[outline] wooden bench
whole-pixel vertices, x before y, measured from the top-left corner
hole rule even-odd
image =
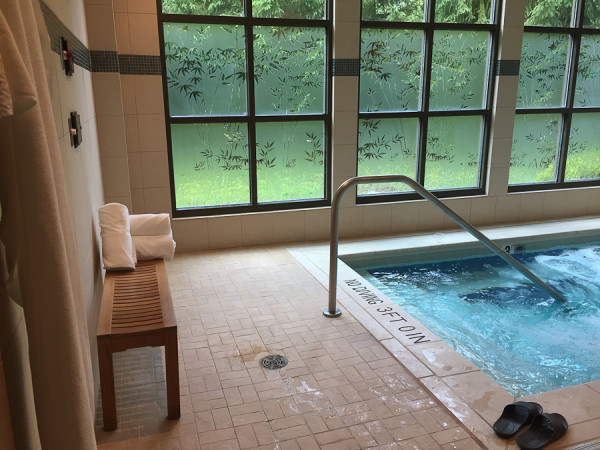
[[[112,353],[129,349],[150,346],[165,346],[165,364],[167,395],[168,419],[177,419],[180,415],[180,408],[177,329],[164,261],[160,260],[140,261],[134,271],[106,272],[97,336],[101,392],[104,424],[104,431],[114,430],[117,425],[115,392]]]

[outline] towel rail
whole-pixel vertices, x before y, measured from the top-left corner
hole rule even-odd
[[[537,286],[548,293],[552,297],[561,302],[566,302],[563,296],[554,289],[540,279],[515,259],[490,240],[472,225],[444,204],[440,200],[418,183],[409,177],[401,175],[374,175],[370,176],[359,176],[351,178],[342,183],[333,196],[331,210],[329,289],[329,305],[322,313],[328,317],[337,317],[341,315],[341,311],[336,305],[337,275],[338,244],[339,236],[339,205],[342,197],[347,189],[357,184],[393,182],[400,182],[408,185],[425,199],[429,201],[446,215],[499,256],[510,265],[517,269]]]

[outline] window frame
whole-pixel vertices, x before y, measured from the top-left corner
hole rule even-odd
[[[411,22],[362,20],[362,0],[361,4],[361,45],[362,46],[362,29],[376,29],[421,30],[423,34],[423,45],[421,69],[422,74],[421,78],[419,106],[417,111],[369,112],[361,112],[359,104],[358,121],[360,131],[360,121],[364,119],[384,119],[417,118],[419,125],[416,154],[416,166],[417,182],[423,184],[425,176],[428,122],[432,117],[449,117],[472,116],[482,117],[483,125],[479,155],[479,172],[477,178],[478,187],[437,189],[431,191],[437,198],[444,198],[481,195],[485,194],[493,112],[493,98],[497,74],[500,17],[502,0],[494,0],[490,12],[490,23],[482,24],[450,23],[435,23],[435,12],[436,0],[430,0],[425,3],[423,22]],[[485,31],[490,33],[490,43],[487,54],[489,62],[486,69],[486,85],[484,93],[484,108],[455,110],[430,110],[429,105],[430,101],[434,35],[435,31]],[[417,192],[411,191],[388,194],[382,193],[356,195],[356,204],[368,204],[420,199],[422,198]],[[359,93],[360,91],[360,74],[359,76]],[[358,173],[358,157],[356,163]]]
[[[553,26],[549,27],[545,26],[524,25],[524,33],[559,34],[567,35],[569,39],[569,50],[566,63],[567,68],[564,105],[559,107],[527,108],[516,108],[515,115],[524,114],[561,114],[561,119],[555,169],[555,181],[549,182],[508,184],[508,193],[555,190],[594,186],[600,186],[600,179],[577,180],[565,181],[565,175],[572,121],[573,114],[590,113],[600,113],[600,107],[574,107],[574,101],[582,36],[600,36],[600,28],[583,28],[585,0],[572,0],[573,9],[570,25],[565,27]]]
[[[161,0],[156,0],[158,21],[160,54],[162,73],[162,81],[168,156],[171,205],[172,214],[175,218],[207,216],[323,207],[331,205],[331,195],[332,127],[331,120],[332,116],[333,18],[333,0],[325,0],[325,19],[292,19],[251,17],[252,0],[243,0],[245,12],[244,16],[221,16],[174,14],[163,13]],[[164,27],[165,23],[225,25],[240,25],[244,27],[245,58],[247,115],[184,116],[171,116],[169,105]],[[177,208],[174,171],[171,125],[181,124],[228,123],[245,123],[248,127],[248,160],[250,200],[248,204],[234,204]],[[324,112],[308,114],[280,114],[256,115],[255,111],[254,62],[253,29],[258,26],[307,27],[323,28],[325,35],[324,56],[325,67],[324,86]],[[305,200],[290,200],[258,203],[256,141],[256,124],[263,122],[301,122],[303,121],[322,121],[324,126],[323,146],[324,150],[323,160],[324,194],[323,199]]]

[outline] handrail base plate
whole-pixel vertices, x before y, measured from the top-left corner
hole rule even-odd
[[[331,318],[335,318],[341,316],[342,312],[338,307],[335,311],[336,312],[331,313],[329,308],[327,308],[323,310],[324,317],[325,316]]]

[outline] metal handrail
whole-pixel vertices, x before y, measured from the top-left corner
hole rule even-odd
[[[329,306],[322,313],[328,317],[337,317],[341,315],[341,310],[336,307],[337,272],[339,225],[339,206],[342,196],[349,187],[358,184],[392,182],[400,182],[408,185],[424,198],[432,203],[455,222],[503,259],[518,270],[536,285],[555,299],[561,302],[566,302],[563,296],[536,276],[515,259],[490,240],[464,219],[444,204],[440,200],[411,178],[401,175],[375,175],[371,176],[359,176],[348,179],[340,185],[333,197],[331,209],[330,250],[329,295]]]

